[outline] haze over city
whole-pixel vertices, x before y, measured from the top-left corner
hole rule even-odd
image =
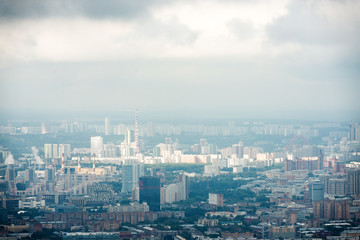
[[[155,112],[163,115],[202,117],[253,118],[323,120],[359,120],[360,99],[359,70],[360,2],[356,1],[215,1],[105,1],[16,1],[1,0],[0,5],[0,80],[0,105],[2,115],[12,117],[46,117],[53,114],[55,118],[71,114],[75,117],[92,115],[101,116],[140,109],[144,112]]]
[[[276,240],[295,239],[360,240],[360,0],[116,0],[0,0],[0,239],[107,240],[248,240],[263,239]]]

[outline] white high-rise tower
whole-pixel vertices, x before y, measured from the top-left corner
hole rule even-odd
[[[111,122],[109,117],[106,117],[105,120],[105,135],[111,135],[112,133]]]
[[[91,154],[92,156],[95,155],[95,157],[103,157],[103,138],[100,136],[94,136],[96,137],[91,137]]]

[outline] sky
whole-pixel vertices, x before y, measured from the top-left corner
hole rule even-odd
[[[135,1],[117,0],[45,0],[0,0],[0,111],[3,116],[36,117],[89,114],[110,115],[115,112],[135,111],[159,113],[163,116],[219,117],[321,120],[360,120],[360,0],[196,0],[139,0]]]

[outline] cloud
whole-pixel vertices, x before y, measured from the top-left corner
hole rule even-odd
[[[189,26],[180,23],[177,18],[173,18],[165,21],[161,21],[154,19],[150,19],[139,24],[135,27],[134,32],[139,33],[139,37],[137,38],[144,39],[150,39],[160,41],[164,43],[170,43],[176,45],[188,45],[194,43],[198,37],[198,33],[189,28]]]
[[[267,32],[270,39],[278,43],[284,43],[288,42],[292,43],[326,45],[327,44],[344,44],[349,43],[353,45],[359,38],[360,34],[360,19],[357,14],[349,9],[350,8],[360,9],[360,2],[352,1],[307,1],[291,1],[288,7],[288,13],[285,15],[279,18],[272,24],[267,27]],[[353,17],[343,17],[344,12]]]
[[[3,64],[9,64],[9,59],[15,61],[90,61],[113,60],[135,58],[181,58],[229,56],[250,56],[266,53],[262,50],[263,26],[283,13],[284,1],[259,1],[250,2],[242,1],[223,1],[212,0],[207,2],[201,1],[174,1],[150,0],[143,4],[132,1],[109,1],[103,2],[82,0],[78,1],[56,1],[52,0],[46,1],[26,0],[21,4],[17,1],[9,1],[1,0],[5,6],[2,10],[2,17],[6,19],[14,19],[18,21],[0,21],[0,59]]]
[[[119,0],[108,0],[104,1],[100,0],[48,0],[44,1],[40,0],[0,0],[0,18],[12,20],[20,19],[37,18],[60,17],[68,17],[81,16],[100,19],[101,18],[131,18],[146,15],[150,6],[158,4],[164,3],[167,1],[159,0],[139,0],[135,1]]]
[[[242,20],[237,18],[232,20],[227,24],[227,25],[230,30],[234,35],[240,39],[246,39],[252,37],[255,32],[255,30],[253,25],[251,22]]]
[[[358,13],[360,10],[360,2],[351,0],[339,1],[328,0],[320,1],[298,1],[294,0],[289,3],[287,14],[277,19],[271,24],[267,25],[266,31],[268,38],[268,44],[276,48],[282,48],[289,45],[297,46],[298,50],[295,54],[282,57],[288,61],[284,63],[284,69],[293,75],[301,78],[319,82],[332,81],[343,82],[343,86],[359,87],[358,81],[360,62],[360,48],[358,44],[360,41],[360,16]]]
[[[342,109],[354,110],[360,108],[359,82],[359,53],[357,45],[359,17],[355,13],[359,4],[355,1],[312,1],[264,0],[252,1],[188,0],[164,1],[160,0],[103,2],[97,1],[45,1],[25,0],[23,6],[16,6],[19,1],[0,1],[11,6],[2,7],[0,34],[0,56],[5,64],[1,67],[0,108],[15,109],[33,109],[45,112],[62,110],[66,112],[70,110],[106,111],[137,108],[151,110],[184,109],[197,110],[230,109],[235,112],[250,111],[300,111],[310,110],[316,112],[320,109],[337,113]]]

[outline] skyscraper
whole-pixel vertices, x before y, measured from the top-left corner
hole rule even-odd
[[[354,122],[350,122],[349,129],[349,141],[360,141],[360,125],[358,123]]]
[[[130,146],[133,141],[135,140],[134,137],[134,132],[130,129],[126,129],[125,133],[125,137],[124,142],[126,145]]]
[[[58,147],[58,154],[57,158],[58,157],[62,156],[63,153],[65,158],[69,158],[71,154],[71,145],[69,144],[59,144]]]
[[[111,135],[112,133],[111,122],[109,117],[106,117],[105,120],[105,135]]]
[[[182,184],[180,184],[183,196],[182,200],[187,200],[189,198],[190,186],[190,182],[189,177],[184,174],[180,174],[182,175],[179,175],[179,182]]]
[[[131,193],[133,189],[134,189],[139,186],[139,177],[143,176],[144,171],[143,166],[143,165],[133,161],[129,160],[122,167],[122,192]]]
[[[309,184],[309,195],[311,199],[313,202],[320,201],[324,199],[324,183],[323,183],[319,181],[316,181]]]
[[[95,157],[103,157],[103,138],[100,136],[94,136],[96,137],[91,137],[91,154],[92,156],[95,155]]]
[[[60,158],[64,153],[64,157],[66,158],[69,158],[71,154],[71,145],[69,144],[44,144],[44,157],[47,158]]]
[[[159,211],[160,209],[160,178],[147,176],[145,177],[141,177],[139,181],[139,185],[140,203],[145,202],[148,204],[150,210],[153,211]]]
[[[44,157],[47,158],[51,158],[53,157],[52,144],[44,144]]]

